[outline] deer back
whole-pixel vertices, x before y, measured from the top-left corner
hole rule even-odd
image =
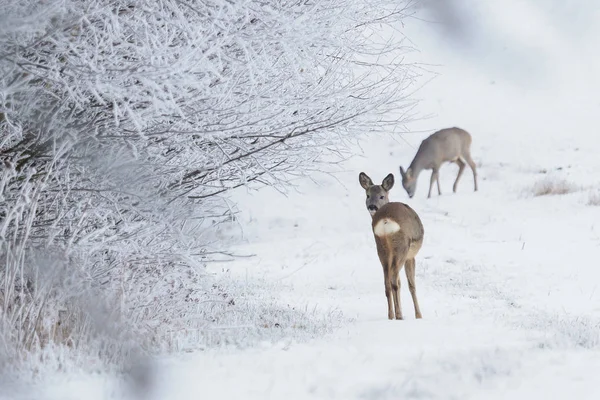
[[[469,133],[462,129],[454,127],[440,130],[423,140],[415,156],[412,164],[421,167],[421,169],[429,169],[439,166],[441,163],[455,160],[468,152],[471,144],[471,137]]]
[[[381,207],[375,214],[372,221],[372,228],[378,248],[378,252],[388,251],[398,252],[406,251],[408,256],[407,258],[411,258],[412,253],[416,254],[422,245],[424,233],[424,229],[421,220],[415,211],[406,204],[399,202],[390,202]]]

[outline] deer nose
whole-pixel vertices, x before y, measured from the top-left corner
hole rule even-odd
[[[377,209],[377,206],[373,205],[370,205],[367,207],[369,211],[377,211],[378,207]]]

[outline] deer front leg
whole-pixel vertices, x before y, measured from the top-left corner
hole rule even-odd
[[[431,198],[431,194],[434,183],[436,181],[436,177],[437,173],[436,170],[433,170],[430,179],[430,184],[428,193],[428,197],[426,198]]]

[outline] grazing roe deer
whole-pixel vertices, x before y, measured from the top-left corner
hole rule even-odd
[[[477,191],[477,177],[476,166],[470,155],[470,148],[472,140],[471,135],[466,131],[456,127],[439,130],[423,140],[412,162],[406,171],[400,166],[400,171],[402,178],[402,184],[411,199],[414,196],[418,177],[422,170],[427,169],[432,169],[432,174],[430,180],[429,192],[427,197],[430,198],[434,181],[437,182],[438,195],[441,195],[439,179],[439,169],[444,162],[454,162],[459,166],[459,170],[453,186],[453,192],[456,192],[458,182],[465,168],[465,162],[469,165],[473,173],[474,181],[474,190]]]
[[[414,306],[416,318],[422,318],[417,298],[415,278],[415,257],[423,244],[424,230],[421,220],[415,211],[406,204],[399,202],[389,202],[388,194],[394,183],[394,176],[390,173],[384,179],[381,185],[374,185],[370,177],[362,172],[358,175],[360,184],[366,191],[366,206],[372,217],[372,229],[374,234],[378,255],[383,268],[385,289],[388,305],[388,319],[403,319],[400,303],[400,281],[399,272],[404,266]]]

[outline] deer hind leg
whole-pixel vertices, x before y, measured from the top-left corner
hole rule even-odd
[[[404,257],[400,258],[393,258],[391,265],[390,280],[392,284],[392,291],[394,295],[395,318],[398,320],[402,320],[403,318],[401,304],[400,289],[401,285],[399,273],[404,264],[406,259]],[[405,252],[400,249],[399,253],[401,254]]]
[[[478,190],[477,178],[476,165],[474,161],[473,161],[471,157],[470,152],[467,152],[464,156],[465,160],[469,165],[473,173],[474,183],[474,191]]]
[[[394,296],[395,317],[398,321],[403,319],[401,307],[400,290],[400,284],[401,286],[399,274],[398,276],[397,274],[396,277],[392,279],[392,289]]]
[[[388,319],[392,320],[394,319],[393,296],[392,282],[390,278],[390,272],[386,265],[384,265],[384,274],[385,294],[387,299],[388,309]]]
[[[418,302],[416,290],[415,274],[416,262],[414,258],[409,260],[406,260],[405,267],[409,288],[413,302],[415,311],[415,317],[418,319],[422,318],[422,316]]]
[[[376,242],[378,255],[383,269],[384,276],[385,294],[387,299],[388,311],[388,316],[389,320],[394,319],[393,301],[392,284],[390,279],[391,265],[391,260],[387,248],[388,244],[376,237]]]
[[[459,180],[464,171],[466,163],[459,157],[455,162],[459,166],[459,170],[455,181],[453,187],[453,192],[456,193]]]

